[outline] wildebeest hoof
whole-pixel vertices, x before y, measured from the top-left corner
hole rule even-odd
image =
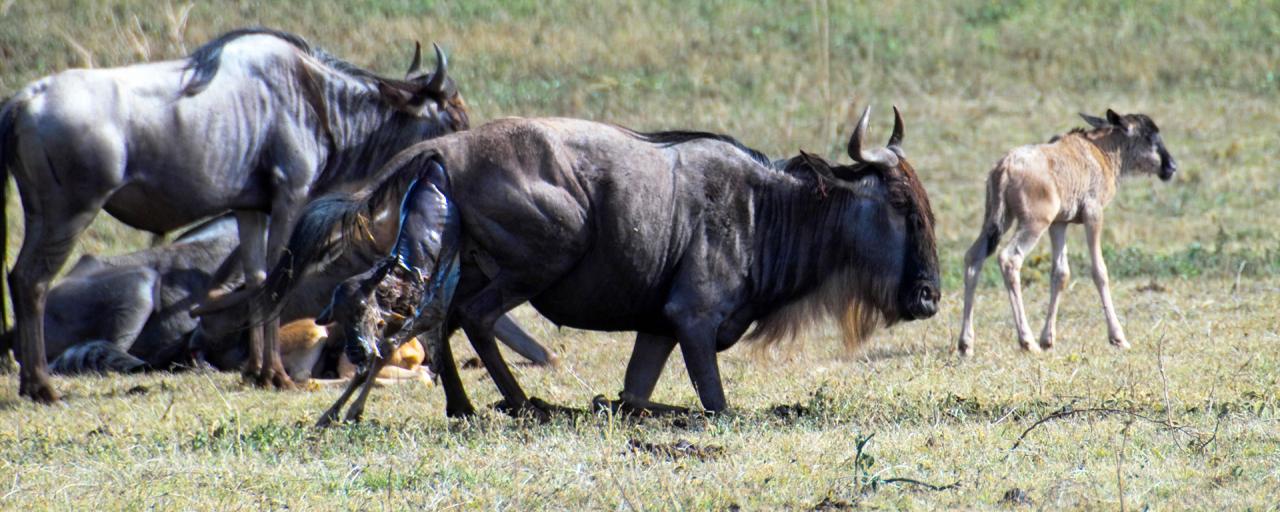
[[[973,349],[971,344],[963,342],[960,342],[957,347],[959,357],[968,357],[973,355]]]
[[[1039,344],[1028,341],[1020,341],[1019,343],[1021,348],[1026,352],[1032,353],[1036,353],[1041,352],[1041,348]]]
[[[551,418],[551,409],[555,407],[537,398],[530,398],[530,399],[515,405],[509,404],[507,400],[500,401],[494,405],[495,409],[514,418],[521,419],[532,419],[541,424],[549,423]]]
[[[607,412],[617,415],[641,417],[647,417],[667,415],[688,415],[690,412],[688,408],[674,406],[626,397],[625,393],[619,400],[613,401],[607,399],[602,395],[598,395],[592,399],[592,411],[597,414]]]
[[[1131,345],[1123,338],[1110,338],[1110,344],[1114,347],[1121,350],[1127,350],[1131,348]]]
[[[1055,342],[1051,339],[1044,339],[1042,338],[1039,343],[1039,348],[1044,351],[1048,351],[1053,349]]]

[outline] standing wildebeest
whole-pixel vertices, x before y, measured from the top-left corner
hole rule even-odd
[[[461,248],[442,246],[461,255],[460,275],[443,334],[462,326],[498,387],[508,412],[546,415],[542,405],[529,400],[508,369],[493,341],[493,326],[503,313],[526,301],[556,324],[595,330],[639,331],[618,406],[662,408],[648,401],[671,350],[680,345],[691,380],[706,411],[726,409],[716,355],[746,335],[768,344],[793,335],[827,314],[839,318],[848,345],[857,345],[878,325],[933,316],[940,296],[932,213],[925,191],[901,148],[903,124],[895,109],[895,126],[887,148],[863,149],[868,115],[865,111],[847,147],[855,163],[844,167],[801,152],[779,171],[761,154],[726,136],[696,132],[639,133],[609,125],[570,119],[503,119],[479,128],[418,144],[396,157],[371,180],[370,189],[405,191],[421,177],[444,172],[451,183],[450,197],[460,213]],[[450,416],[474,412],[448,359],[439,361]],[[309,227],[320,244],[335,232],[353,233],[359,225],[348,212],[329,207],[328,220]],[[294,233],[289,250],[293,255],[308,254]],[[370,198],[398,197],[402,194],[370,194]]]
[[[984,260],[996,249],[1000,236],[1017,221],[1018,227],[1013,239],[999,255],[1000,266],[1009,295],[1020,345],[1024,350],[1035,351],[1052,348],[1056,335],[1055,327],[1059,296],[1069,279],[1066,245],[1066,229],[1069,223],[1084,223],[1092,268],[1092,277],[1100,295],[1111,344],[1122,349],[1130,348],[1113,307],[1101,245],[1103,210],[1113,197],[1120,177],[1132,173],[1158,174],[1161,180],[1170,181],[1177,169],[1176,163],[1164,145],[1157,126],[1148,116],[1141,114],[1119,115],[1108,108],[1105,119],[1080,114],[1093,130],[1076,129],[1045,144],[1024,146],[1011,151],[998,162],[988,177],[986,206],[980,235],[966,254],[964,308],[958,350],[962,356],[971,353],[973,337],[972,310],[975,290]],[[1021,293],[1020,270],[1023,261],[1046,230],[1050,233],[1053,256],[1048,311],[1038,346],[1032,343],[1032,332],[1025,314]]]
[[[242,263],[251,286],[261,283],[268,258],[274,261],[286,241],[294,211],[309,195],[361,177],[410,144],[469,126],[465,105],[447,74],[443,53],[436,47],[437,69],[429,74],[420,71],[420,52],[416,52],[405,81],[378,77],[314,48],[297,35],[259,28],[232,31],[197,49],[189,58],[110,69],[71,70],[43,78],[23,87],[0,111],[0,165],[15,176],[23,204],[26,235],[10,279],[21,351],[20,394],[41,402],[57,401],[58,395],[47,381],[42,320],[48,286],[82,232],[102,208],[131,226],[159,234],[228,209],[235,211],[244,243]],[[278,324],[259,316],[264,307],[251,307],[255,330],[249,369],[261,383],[289,387],[274,344]]]

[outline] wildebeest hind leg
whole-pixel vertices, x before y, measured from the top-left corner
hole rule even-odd
[[[672,406],[653,402],[649,400],[676,342],[674,338],[644,333],[638,333],[628,365],[625,378],[624,388],[617,401],[606,400],[603,395],[593,398],[593,408],[598,411],[606,409],[618,414],[659,415],[664,414],[685,414],[689,412],[687,408]]]
[[[93,219],[105,201],[106,193],[99,198],[85,200],[70,195],[70,191],[65,189],[51,190],[48,194],[22,187],[24,183],[20,180],[26,230],[21,250],[9,278],[10,289],[17,327],[20,369],[19,378],[19,394],[30,398],[39,403],[53,403],[61,398],[49,382],[45,346],[44,318],[46,301],[50,283],[55,273],[62,268],[76,240]]]
[[[527,301],[531,294],[515,294],[503,289],[502,279],[500,275],[478,293],[461,302],[458,312],[460,323],[485,367],[504,398],[498,408],[509,415],[516,416],[531,415],[543,423],[549,420],[548,411],[532,403],[518,384],[498,349],[494,335],[494,325],[500,316],[516,306]]]
[[[461,381],[449,342],[452,333],[457,329],[458,323],[455,317],[451,317],[446,328],[430,331],[427,335],[436,337],[430,344],[432,370],[440,377],[442,387],[446,397],[446,416],[452,418],[470,417],[475,415],[475,410],[466,394],[465,389]]]

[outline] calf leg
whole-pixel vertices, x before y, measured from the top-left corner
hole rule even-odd
[[[1039,344],[1041,349],[1048,350],[1054,346],[1056,335],[1056,317],[1058,312],[1060,293],[1070,280],[1070,272],[1067,254],[1066,223],[1056,222],[1050,226],[1049,233],[1052,246],[1052,272],[1050,286],[1050,297],[1044,327],[1042,331]]]
[[[1007,289],[1017,331],[1020,346],[1026,351],[1039,351],[1039,346],[1033,343],[1033,335],[1026,316],[1022,298],[1020,278],[1020,270],[1025,258],[1033,248],[1047,227],[1047,223],[1022,221],[1019,225],[1012,241],[999,255],[999,262]]]
[[[961,331],[958,343],[958,351],[961,356],[971,355],[974,336],[973,318],[973,309],[976,289],[983,265],[993,249],[999,235],[999,232],[991,233],[985,228],[982,233],[966,252],[964,275],[964,296]]]
[[[366,365],[357,371],[355,375],[348,380],[346,387],[337,400],[321,415],[316,424],[317,428],[325,428],[331,425],[336,420],[342,408],[350,398],[356,389],[361,387],[365,381],[370,380],[370,365]]]
[[[1101,249],[1101,242],[1102,216],[1100,212],[1085,219],[1086,237],[1092,265],[1092,277],[1100,296],[1108,327],[1109,341],[1113,346],[1122,349],[1130,348],[1114,308],[1109,288],[1109,280],[1108,273]]]

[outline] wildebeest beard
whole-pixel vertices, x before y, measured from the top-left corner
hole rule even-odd
[[[814,247],[806,250],[829,251],[832,257],[810,256],[801,260],[795,256],[795,250],[784,249],[762,252],[761,259],[785,261],[766,261],[757,267],[765,270],[761,281],[807,280],[795,270],[784,276],[768,276],[781,268],[813,262],[808,277],[822,283],[815,289],[795,298],[758,320],[746,339],[766,347],[797,338],[831,318],[835,319],[847,349],[856,349],[880,327],[889,327],[903,319],[898,301],[899,285],[910,285],[903,282],[905,263],[895,268],[879,268],[885,265],[860,255],[875,251],[898,251],[902,256],[891,256],[895,259],[910,257],[903,246],[857,247],[841,247],[839,238],[827,236],[829,245],[834,242],[835,247]],[[825,209],[831,215],[817,215],[816,218],[843,219],[839,212],[860,200],[878,201],[909,218],[913,214],[914,198],[904,196],[910,192],[909,187],[881,175],[873,166],[858,164],[834,169],[842,174],[837,179],[830,164],[815,156],[803,153],[781,165],[783,171],[811,185],[808,198],[794,198],[779,203],[809,203],[813,209]],[[766,232],[787,233],[781,239],[795,238],[797,230],[826,230],[831,233],[840,232],[840,226],[806,225],[802,226],[779,226]],[[926,222],[932,220],[931,213],[921,215]],[[785,283],[774,287],[792,287],[798,283]],[[814,216],[800,215],[792,218],[815,218]],[[904,241],[905,246],[911,244],[909,235]],[[785,245],[786,241],[774,243]]]

